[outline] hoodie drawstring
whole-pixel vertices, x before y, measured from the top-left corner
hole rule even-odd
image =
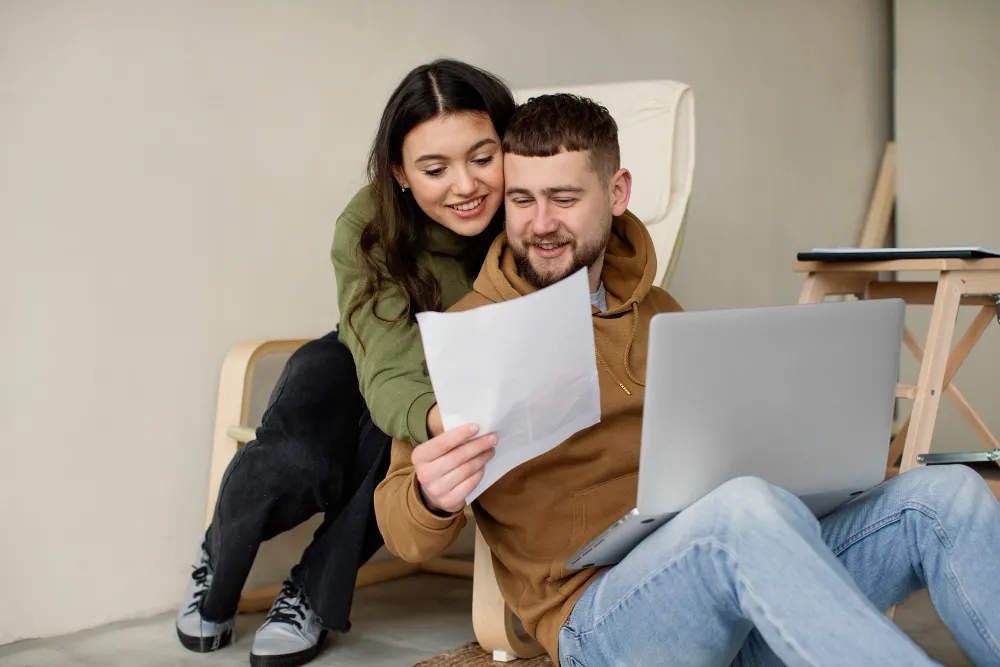
[[[631,348],[636,334],[639,319],[638,306],[637,302],[632,302],[633,325],[632,330],[625,349],[624,356],[624,368],[629,379],[635,384],[641,387],[645,387],[644,382],[639,380],[632,374],[629,363],[629,359]]]
[[[624,368],[629,380],[638,386],[643,387],[645,386],[643,382],[639,380],[632,374],[629,363],[629,358],[631,349],[637,329],[639,317],[637,301],[632,303],[633,326],[625,348],[624,357]],[[596,356],[610,376],[627,395],[632,396],[631,392],[614,373],[595,344]]]

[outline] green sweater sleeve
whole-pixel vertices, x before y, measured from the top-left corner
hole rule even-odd
[[[360,234],[366,219],[367,192],[363,189],[347,207],[337,221],[331,255],[335,271],[340,318],[340,340],[350,349],[355,361],[361,390],[375,425],[392,437],[420,444],[428,439],[426,422],[427,414],[436,402],[426,368],[418,325],[410,320],[391,322],[406,311],[407,299],[397,288],[391,287],[380,297],[377,313],[384,319],[374,316],[371,303],[363,305],[349,322],[351,307],[366,281],[359,250]]]

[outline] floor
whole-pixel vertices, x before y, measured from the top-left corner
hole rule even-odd
[[[317,667],[393,667],[408,666],[445,650],[456,647],[473,638],[470,615],[471,585],[469,581],[429,575],[421,575],[362,589],[358,593],[354,606],[352,632],[329,639],[321,656],[311,664]],[[0,647],[0,667],[224,667],[245,666],[254,631],[262,619],[262,615],[245,615],[238,618],[237,643],[213,655],[200,655],[188,652],[175,640],[172,615],[162,615],[150,619],[120,623],[63,637],[22,642]],[[897,611],[896,621],[935,658],[949,667],[963,667],[970,665],[936,615],[925,592],[906,601]]]

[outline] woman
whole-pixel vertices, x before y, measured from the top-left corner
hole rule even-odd
[[[332,250],[342,322],[338,330],[303,346],[290,358],[274,390],[255,439],[238,452],[225,473],[211,526],[208,530],[177,618],[177,634],[186,648],[201,652],[215,651],[231,642],[238,599],[260,543],[296,526],[319,511],[325,518],[255,636],[249,662],[258,667],[290,667],[304,664],[317,655],[327,630],[346,632],[357,570],[382,544],[373,512],[373,491],[388,469],[390,436],[421,443],[440,430],[440,419],[425,366],[415,316],[420,311],[446,309],[470,290],[488,247],[502,227],[503,175],[500,140],[515,106],[510,90],[495,76],[459,61],[441,60],[411,70],[393,93],[385,109],[369,157],[369,181],[338,218]]]

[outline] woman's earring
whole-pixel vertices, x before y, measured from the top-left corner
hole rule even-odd
[[[406,187],[401,187],[401,192],[404,193],[408,190],[407,189]]]

